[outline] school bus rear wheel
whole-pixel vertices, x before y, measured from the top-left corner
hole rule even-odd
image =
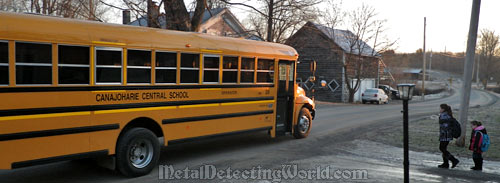
[[[149,173],[153,170],[157,163],[159,159],[159,155],[160,151],[159,143],[155,134],[151,131],[147,129],[143,128],[132,128],[125,132],[119,139],[117,144],[116,153],[116,168],[124,175],[130,177],[135,177],[145,175]]]

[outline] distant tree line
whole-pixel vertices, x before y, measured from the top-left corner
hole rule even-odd
[[[498,84],[500,81],[500,72],[497,71],[500,66],[500,36],[495,33],[494,31],[486,29],[482,29],[478,37],[479,39],[476,49],[473,77],[473,83],[479,75],[479,80],[485,87],[486,83],[493,84],[491,83]],[[429,69],[429,64],[432,64],[430,69],[444,71],[460,75],[462,75],[464,70],[465,53],[463,52],[456,53],[448,52],[427,52],[426,55],[427,69]],[[423,64],[423,56],[422,49],[418,49],[413,53],[397,53],[393,50],[390,50],[383,53],[384,61],[389,68],[422,68]]]

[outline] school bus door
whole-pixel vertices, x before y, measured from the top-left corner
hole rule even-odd
[[[287,132],[291,132],[292,126],[293,117],[294,91],[294,62],[288,61],[279,61],[278,74],[279,74],[278,79],[278,86],[276,116],[276,135],[283,135]]]

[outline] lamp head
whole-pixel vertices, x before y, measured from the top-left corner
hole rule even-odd
[[[411,100],[412,98],[415,85],[413,84],[398,84],[397,86],[400,96],[402,100]]]

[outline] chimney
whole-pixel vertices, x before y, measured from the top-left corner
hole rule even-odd
[[[130,22],[130,10],[123,10],[122,13],[122,20],[123,24],[128,25]]]

